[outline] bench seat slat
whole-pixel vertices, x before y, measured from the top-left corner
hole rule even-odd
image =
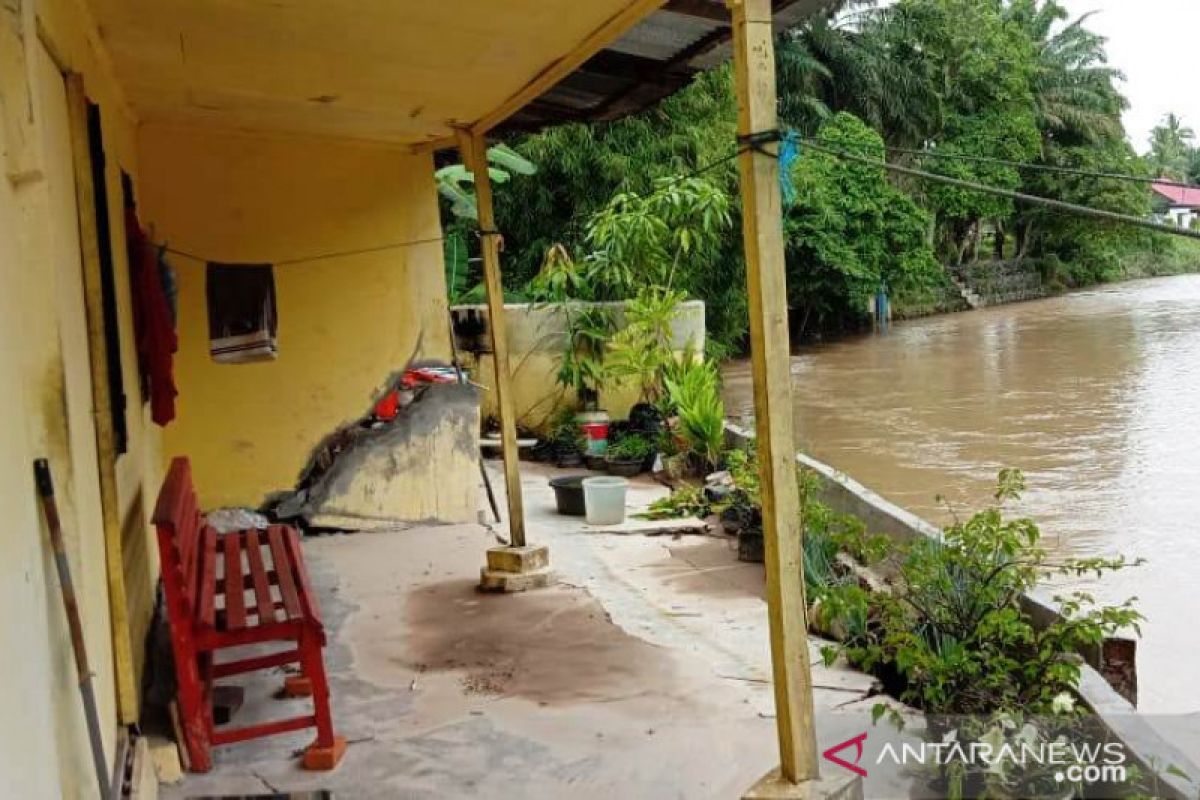
[[[267,536],[285,613],[288,619],[301,619],[303,614],[294,576],[296,567],[285,543],[286,527],[275,525],[268,528]]]
[[[212,526],[205,525],[201,532],[200,551],[200,569],[198,579],[198,587],[197,618],[200,625],[212,629],[215,625],[215,602],[217,591],[217,532]]]
[[[275,622],[274,602],[270,590],[270,583],[262,554],[260,532],[256,529],[247,529],[240,537],[245,548],[253,586],[257,613],[257,624],[261,625]]]
[[[242,552],[241,544],[237,535],[227,533],[222,536],[225,566],[224,583],[225,613],[224,628],[232,631],[241,630],[246,624],[243,571],[241,558]]]
[[[299,540],[299,535],[296,529],[289,526],[286,530],[285,539],[300,589],[300,599],[305,616],[321,626],[321,620],[315,592],[313,591],[307,571]]]

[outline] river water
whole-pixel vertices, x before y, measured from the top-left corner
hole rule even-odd
[[[1017,510],[1039,521],[1047,548],[1075,555],[1125,555],[1146,558],[1148,564],[1094,581],[1072,582],[1111,602],[1136,596],[1147,619],[1139,647],[1139,707],[1146,711],[1180,713],[1200,710],[1200,460],[1200,276],[1183,276],[1122,284],[1049,299],[894,324],[889,332],[804,348],[792,358],[797,446],[933,523],[944,524],[949,516],[938,494],[962,514],[986,504],[1002,466],[1023,469],[1029,489]],[[725,375],[727,413],[736,418],[753,416],[749,362],[727,364]]]

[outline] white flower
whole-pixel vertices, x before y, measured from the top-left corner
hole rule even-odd
[[[1056,714],[1062,714],[1074,711],[1076,700],[1070,693],[1065,691],[1058,694],[1052,701],[1052,711]]]

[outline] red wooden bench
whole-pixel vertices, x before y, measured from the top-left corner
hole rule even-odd
[[[279,525],[220,534],[208,524],[198,507],[188,459],[174,458],[158,499],[153,519],[157,532],[166,605],[178,682],[177,699],[190,770],[204,772],[212,768],[211,746],[315,727],[317,740],[304,751],[303,764],[308,769],[333,769],[345,751],[345,739],[335,736],[329,706],[329,694],[322,656],[325,634],[295,528]],[[216,679],[294,663],[300,664],[301,676],[288,680],[284,690],[294,695],[312,695],[313,714],[235,728],[215,727],[212,705],[213,684]],[[271,642],[295,643],[285,650],[220,662],[215,656],[224,649]]]

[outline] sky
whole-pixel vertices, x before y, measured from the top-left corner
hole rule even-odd
[[[1088,22],[1089,29],[1107,37],[1110,64],[1127,74],[1123,90],[1131,105],[1124,120],[1128,135],[1138,152],[1145,152],[1151,129],[1170,111],[1177,113],[1188,126],[1200,132],[1200,84],[1196,79],[1197,35],[1200,31],[1200,0],[1059,0],[1074,18],[1090,11],[1097,12]]]

